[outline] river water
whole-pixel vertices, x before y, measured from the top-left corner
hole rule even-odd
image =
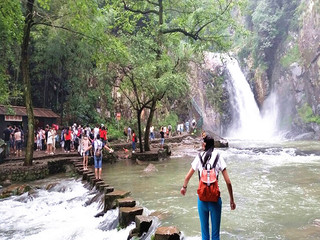
[[[309,141],[297,142],[283,141],[279,142],[237,141],[231,141],[229,149],[218,149],[226,160],[228,172],[233,185],[235,200],[238,208],[234,211],[230,210],[227,189],[222,177],[219,179],[223,203],[221,230],[221,239],[320,239],[320,143]],[[14,197],[0,201],[0,239],[121,239],[126,239],[130,230],[134,225],[119,231],[115,229],[117,214],[116,210],[110,211],[102,217],[98,218],[93,217],[102,210],[102,202],[95,202],[89,205],[85,204],[97,193],[93,190],[89,190],[80,180],[59,175],[52,178],[32,183],[39,188],[33,194]],[[156,215],[162,220],[158,224],[162,226],[177,226],[182,232],[186,239],[200,239],[200,228],[196,202],[196,190],[198,182],[197,175],[193,176],[189,184],[186,196],[181,196],[179,190],[199,146],[190,145],[173,148],[173,154],[171,158],[160,162],[153,162],[155,169],[150,172],[145,172],[146,165],[139,165],[129,161],[121,160],[114,164],[103,164],[103,179],[117,189],[129,190],[140,206],[143,206],[148,214]],[[42,186],[46,186],[49,182],[58,184],[47,192]]]

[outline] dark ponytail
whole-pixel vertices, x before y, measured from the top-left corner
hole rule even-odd
[[[208,136],[207,136],[203,139],[206,144],[205,146],[205,150],[206,154],[204,158],[204,166],[211,158],[211,156],[214,149],[214,139],[212,137]]]

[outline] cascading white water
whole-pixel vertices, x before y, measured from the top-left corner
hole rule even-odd
[[[277,117],[278,115],[276,101],[276,94],[271,94],[265,102],[260,112],[250,87],[236,59],[224,56],[226,63],[226,67],[230,75],[230,84],[228,88],[231,104],[233,108],[233,122],[228,132],[227,136],[232,138],[245,139],[266,140],[277,136]]]
[[[20,196],[15,196],[0,201],[0,213],[1,217],[0,226],[0,239],[7,240],[36,240],[45,239],[52,240],[75,239],[79,240],[92,239],[102,239],[106,240],[121,239],[127,239],[129,232],[134,228],[134,224],[119,231],[116,227],[118,219],[118,210],[110,210],[104,216],[97,218],[93,216],[102,211],[103,207],[98,201],[86,206],[86,202],[93,198],[96,193],[94,190],[90,191],[84,187],[82,182],[71,179],[59,179],[59,184],[48,191],[45,189],[35,189],[32,194],[26,193]]]

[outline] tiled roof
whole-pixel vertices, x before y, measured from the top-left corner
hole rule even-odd
[[[27,116],[26,109],[26,107],[22,106],[12,106],[8,107],[3,105],[0,105],[0,115],[12,115],[23,116]],[[40,108],[33,108],[34,115],[35,117],[52,118],[59,118],[59,116],[50,109]],[[10,107],[10,111],[9,109]],[[11,110],[12,108],[12,112]]]

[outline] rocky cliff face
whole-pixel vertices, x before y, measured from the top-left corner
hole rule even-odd
[[[259,51],[252,52],[245,57],[238,55],[243,61],[245,68],[250,69],[248,76],[251,80],[256,99],[260,106],[271,92],[275,92],[279,100],[278,104],[280,110],[281,128],[289,130],[288,137],[300,137],[317,139],[320,134],[320,37],[320,0],[309,0],[293,1],[292,5],[288,4],[284,5],[281,0],[273,1],[277,8],[277,12],[283,11],[276,20],[274,24],[278,31],[277,35],[270,42],[272,47],[265,48],[261,52],[262,46]],[[261,64],[251,64],[257,58],[264,61],[265,65]],[[259,32],[257,38],[263,38],[264,35]],[[251,31],[258,31],[258,26]],[[288,28],[283,28],[284,24]]]

